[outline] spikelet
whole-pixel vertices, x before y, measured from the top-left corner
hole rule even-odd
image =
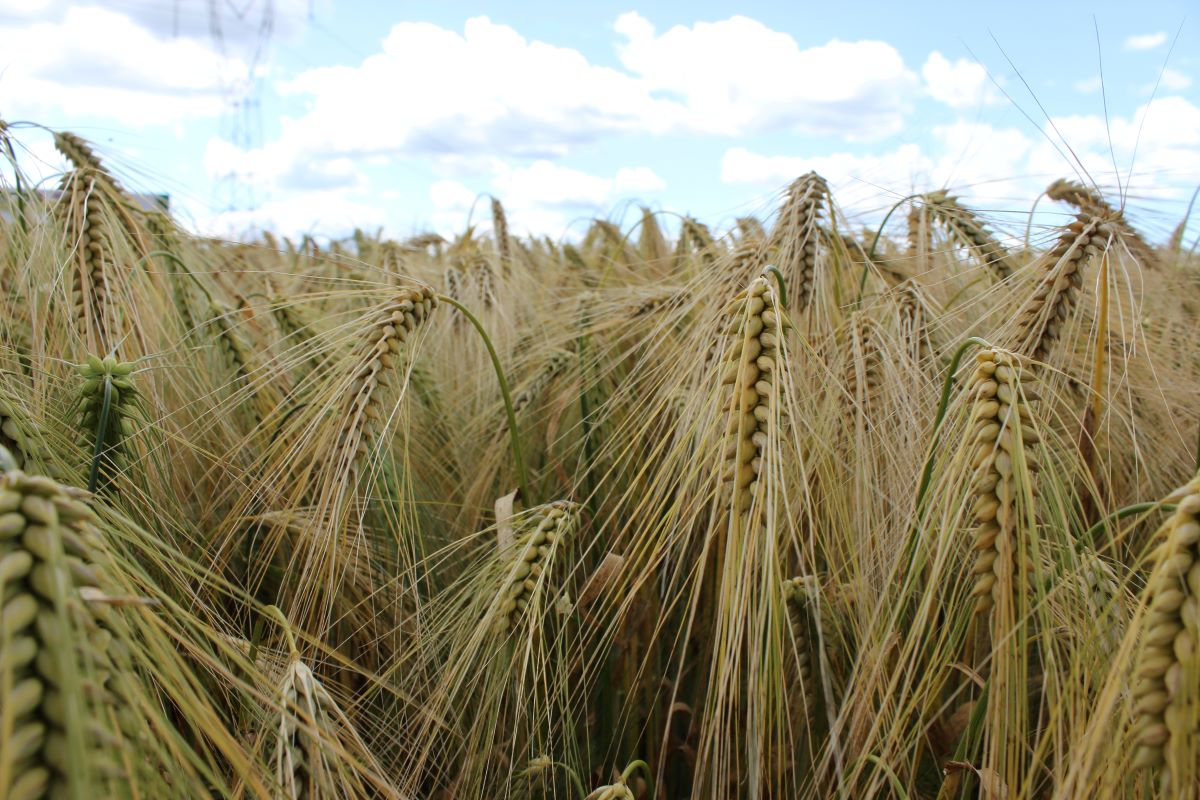
[[[735,307],[740,305],[739,314],[731,322],[724,354],[721,385],[733,387],[726,408],[727,416],[724,481],[733,483],[730,499],[733,513],[740,519],[748,512],[762,485],[758,479],[764,467],[764,455],[775,421],[777,405],[775,377],[782,322],[774,292],[766,278],[760,277],[751,282],[748,288],[735,299]]]
[[[1071,316],[1083,280],[1082,271],[1090,259],[1100,253],[1108,246],[1112,233],[1112,227],[1102,218],[1082,214],[1066,228],[1053,248],[1042,259],[1044,273],[1033,295],[1018,312],[1014,349],[1020,354],[1038,361],[1045,361],[1059,337],[1062,327]]]
[[[858,311],[851,315],[847,328],[847,346],[845,352],[844,382],[847,397],[853,408],[864,414],[877,398],[882,381],[883,362],[878,339],[880,333],[876,324],[866,311]]]
[[[923,195],[925,206],[933,217],[942,224],[953,237],[969,248],[988,270],[1001,280],[1012,274],[1013,270],[1007,251],[975,213],[959,203],[957,198],[949,195],[944,191],[940,190]]]
[[[237,384],[246,384],[250,379],[250,368],[251,354],[230,322],[230,313],[221,307],[216,300],[211,300],[209,307],[209,318],[217,339],[218,351],[226,370],[234,376]]]
[[[520,391],[514,394],[512,398],[513,411],[518,417],[530,404],[536,400],[553,380],[567,368],[573,356],[570,352],[563,350],[556,350],[550,356],[531,382]],[[507,418],[502,425],[502,430],[507,432]]]
[[[736,227],[739,237],[742,242],[761,242],[766,240],[767,234],[761,222],[756,217],[739,217],[736,221]]]
[[[929,356],[931,348],[929,321],[936,318],[936,309],[917,280],[909,279],[896,286],[894,290],[900,336],[906,347],[909,355],[914,361],[923,361]]]
[[[286,799],[388,796],[391,792],[380,793],[385,787],[378,785],[367,786],[360,772],[365,766],[373,771],[377,765],[357,763],[353,760],[368,752],[347,717],[324,685],[297,654],[293,653],[279,691],[280,711],[274,739],[274,764],[276,784]]]
[[[928,205],[914,202],[911,206],[907,217],[907,254],[913,269],[917,274],[921,274],[929,269],[929,259],[933,249],[932,230]]]
[[[105,709],[120,707],[111,692],[117,679],[110,654],[111,635],[98,625],[84,599],[98,588],[81,525],[93,517],[90,510],[54,481],[13,470],[0,477],[0,615],[4,647],[0,651],[0,683],[5,689],[0,748],[0,796],[13,800],[83,796],[84,791],[105,797],[122,795],[117,784],[124,779],[112,719]]]
[[[113,256],[110,232],[104,218],[104,195],[99,189],[95,174],[87,171],[75,171],[63,176],[63,189],[67,197],[65,208],[66,222],[73,250],[71,281],[75,319],[80,334],[90,351],[105,352],[109,351],[111,333],[115,325],[115,310],[112,306],[112,288],[110,284]]]
[[[451,265],[445,269],[443,277],[446,295],[450,298],[457,301],[462,302],[463,295],[463,291],[462,287],[464,280],[463,274],[458,267]]]
[[[427,287],[402,289],[377,313],[368,332],[359,342],[354,355],[350,384],[344,396],[340,417],[341,425],[333,450],[333,457],[341,474],[357,472],[360,458],[368,453],[368,436],[382,421],[382,392],[389,384],[389,372],[404,344],[427,318],[436,304],[436,295]]]
[[[816,576],[806,575],[784,580],[783,590],[795,643],[805,717],[811,720],[815,714],[817,699],[817,677],[813,661],[816,645],[813,636],[813,625],[814,613],[811,605],[818,589]]]
[[[531,510],[521,523],[526,532],[516,539],[516,557],[506,575],[504,585],[498,596],[498,613],[495,619],[497,629],[502,635],[517,628],[527,611],[532,607],[536,611],[544,609],[547,577],[555,567],[561,549],[578,528],[580,507],[570,501],[555,501]]]
[[[511,271],[512,263],[511,244],[508,231],[507,219],[503,206],[497,198],[493,197],[491,201],[491,208],[493,224],[493,236],[496,244],[498,260],[503,275],[508,276]]]
[[[1140,234],[1127,220],[1123,211],[1112,207],[1098,191],[1089,188],[1078,182],[1065,179],[1058,179],[1048,186],[1045,192],[1047,197],[1053,200],[1075,206],[1082,214],[1103,218],[1110,221],[1114,232],[1141,265],[1153,268],[1158,266],[1158,259],[1152,249]]]
[[[1019,494],[1033,488],[1021,486],[1025,472],[1020,463],[1032,464],[1032,455],[1024,448],[1037,441],[1027,403],[1034,393],[1022,385],[1034,378],[1015,354],[994,348],[980,352],[967,390],[973,402],[968,444],[973,474],[972,490],[973,548],[975,552],[973,596],[976,600],[975,613],[986,614],[996,605],[1002,593],[1010,603],[1014,592],[1019,592],[1013,578],[1023,581],[1024,570],[1016,563],[1018,548],[1017,538],[1021,523],[1018,507]]]
[[[96,183],[98,188],[114,200],[124,200],[127,196],[115,179],[104,167],[101,161],[86,141],[77,135],[64,131],[54,133],[53,138],[55,147],[77,170],[90,176]]]
[[[84,381],[79,389],[79,425],[86,451],[93,460],[90,487],[93,491],[106,489],[121,468],[121,458],[126,449],[126,440],[134,434],[134,415],[137,408],[137,394],[132,382],[134,363],[118,362],[112,355],[102,359],[90,354],[86,362],[75,367]]]
[[[1141,646],[1134,679],[1134,735],[1138,745],[1134,761],[1134,768],[1162,767],[1159,780],[1161,796],[1184,796],[1195,787],[1198,776],[1196,754],[1200,749],[1200,662],[1197,657],[1197,644],[1200,640],[1200,474],[1170,497],[1179,504],[1155,535],[1157,546],[1152,554],[1153,567],[1145,589],[1148,610],[1141,621]]]
[[[787,282],[794,307],[801,311],[808,307],[814,296],[821,221],[830,191],[825,180],[815,172],[810,172],[795,180],[788,189],[788,196],[781,209],[770,239],[778,252],[778,265]]]

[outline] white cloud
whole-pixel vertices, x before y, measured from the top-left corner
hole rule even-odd
[[[310,191],[291,194],[284,198],[269,201],[251,211],[229,211],[199,216],[195,221],[196,228],[204,234],[238,238],[252,232],[267,229],[293,236],[305,233],[337,236],[347,234],[355,228],[367,229],[385,225],[385,214],[377,205],[356,200],[343,191]]]
[[[1057,148],[1046,137],[1014,129],[960,121],[933,129],[932,141],[925,146],[909,143],[882,153],[836,153],[812,157],[764,155],[736,146],[725,153],[721,168],[722,181],[779,188],[810,169],[829,179],[844,209],[876,213],[881,192],[891,192],[897,197],[944,186],[957,188],[964,197],[992,209],[1018,208],[1057,177],[1077,178],[1075,163],[1060,142]],[[1107,126],[1103,117],[1095,115],[1057,117],[1053,123],[1062,138],[1046,126],[1054,142],[1066,141],[1082,163],[1082,171],[1108,190],[1115,191],[1119,183],[1140,200],[1185,199],[1200,178],[1200,108],[1180,97],[1165,97],[1143,106],[1128,117],[1112,117]],[[1126,173],[1133,162],[1133,178],[1126,187]],[[1113,174],[1113,152],[1122,174]]]
[[[360,157],[386,153],[428,158],[440,172],[464,177],[494,171],[494,158],[556,159],[583,145],[622,134],[702,134],[737,135],[776,130],[808,131],[862,139],[884,136],[900,130],[917,82],[894,47],[881,41],[839,42],[802,50],[791,37],[744,17],[673,28],[659,36],[643,17],[632,13],[617,18],[618,52],[623,70],[593,64],[577,50],[525,39],[513,28],[480,16],[467,20],[461,33],[428,23],[403,22],[392,27],[378,51],[356,66],[332,66],[308,70],[278,85],[280,93],[306,102],[307,110],[297,118],[283,118],[281,138],[269,145],[296,159],[319,153]]]
[[[995,90],[984,67],[976,62],[961,58],[952,63],[937,51],[932,51],[922,68],[928,94],[944,104],[956,109],[998,103],[1001,96]]]
[[[1162,73],[1159,83],[1159,88],[1171,91],[1183,91],[1190,87],[1192,83],[1192,79],[1188,76],[1176,70],[1169,68],[1165,68]]]
[[[1080,93],[1089,94],[1095,93],[1101,89],[1103,85],[1102,79],[1099,75],[1095,75],[1086,79],[1077,81],[1073,83],[1073,87]]]
[[[686,108],[685,126],[701,132],[732,135],[771,129],[783,129],[867,139],[883,137],[901,129],[917,81],[906,67],[898,51],[888,43],[877,41],[843,42],[835,39],[822,46],[802,49],[790,35],[770,29],[758,21],[738,15],[719,22],[699,22],[690,27],[679,25],[657,36],[653,25],[634,11],[620,15],[614,27],[625,42],[617,47],[622,64],[657,96],[680,97]]]
[[[95,7],[69,7],[55,21],[0,21],[0,90],[4,98],[3,113],[9,118],[26,118],[52,124],[86,115],[113,118],[132,125],[166,123],[189,117],[220,114],[224,106],[223,88],[228,82],[245,80],[247,66],[240,58],[223,58],[206,44],[190,38],[161,39],[122,14]]]
[[[621,199],[652,200],[667,184],[648,167],[622,167],[610,179],[540,159],[527,166],[512,167],[502,163],[490,179],[474,188],[456,180],[438,180],[430,188],[430,198],[436,211],[434,221],[440,231],[450,233],[462,230],[468,214],[481,194],[491,194],[500,198],[506,210],[511,231],[519,234],[560,235],[572,218],[592,216],[605,212]]]
[[[637,167],[631,168],[623,167],[618,170],[614,179],[614,188],[619,192],[635,194],[660,192],[666,188],[666,184],[664,180],[647,167]]]
[[[1167,35],[1164,31],[1155,33],[1129,36],[1124,42],[1124,46],[1126,50],[1140,51],[1149,50],[1159,47],[1167,41]]]

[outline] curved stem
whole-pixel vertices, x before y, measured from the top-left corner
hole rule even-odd
[[[1035,199],[1028,216],[1024,240],[1024,247],[1027,252],[1030,245],[1031,230],[1033,217],[1037,206],[1041,199],[1047,194],[1043,191]]]
[[[778,267],[774,265],[768,265],[763,271],[764,275],[768,273],[773,274],[776,280],[780,297],[780,305],[785,311],[788,307],[788,299],[786,283],[784,277]]]
[[[288,644],[290,654],[294,659],[298,654],[298,650],[294,636],[289,622],[283,612],[274,604],[266,606],[265,611],[275,617],[280,624],[285,634]]]
[[[866,255],[858,289],[858,296],[856,300],[856,307],[861,304],[862,295],[865,289],[865,285],[870,266],[874,257],[875,251],[883,230],[891,216],[898,208],[906,202],[921,196],[916,193],[903,198],[890,208],[876,232],[869,250]]]
[[[990,343],[978,337],[969,337],[954,353],[945,378],[932,432],[930,450],[923,471],[916,499],[916,510],[918,522],[921,515],[924,499],[930,483],[935,459],[937,454],[940,432],[948,407],[954,376],[967,349],[973,345],[988,347]]]
[[[100,463],[104,448],[104,443],[107,432],[109,414],[111,410],[112,386],[112,375],[106,372],[104,379],[102,408],[97,423],[96,437],[90,469],[88,484],[88,492],[94,493],[97,487]]]
[[[1108,525],[1130,516],[1159,509],[1166,511],[1173,511],[1178,507],[1174,504],[1157,502],[1146,502],[1123,507],[1105,517],[1090,527],[1077,542],[1077,546],[1092,545],[1096,536]]]
[[[629,763],[621,774],[621,781],[627,784],[629,780],[638,769],[642,770],[647,780],[647,784],[649,788],[648,800],[653,800],[654,796],[653,774],[647,762],[641,759],[637,759]]]
[[[534,497],[530,491],[518,428],[509,388],[500,360],[491,339],[481,323],[469,309],[458,301],[444,295],[437,295],[438,300],[457,308],[471,323],[485,344],[492,362],[505,407],[508,423],[510,443],[513,459],[517,470],[522,496],[529,507],[536,504]]]

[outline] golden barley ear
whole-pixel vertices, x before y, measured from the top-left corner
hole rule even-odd
[[[1175,510],[1153,537],[1157,545],[1151,555],[1152,569],[1143,593],[1147,609],[1141,620],[1141,646],[1134,677],[1134,738],[1138,745],[1133,764],[1136,769],[1159,769],[1159,789],[1163,796],[1173,796],[1195,786],[1198,776],[1196,754],[1200,746],[1200,661],[1196,652],[1200,637],[1200,475],[1172,496],[1178,500]]]

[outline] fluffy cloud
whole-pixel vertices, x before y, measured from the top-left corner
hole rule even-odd
[[[295,236],[305,233],[325,235],[347,234],[355,228],[369,229],[385,225],[385,214],[377,205],[358,201],[343,191],[311,191],[291,194],[284,198],[269,201],[251,211],[229,211],[213,214],[200,214],[192,221],[196,229],[205,234],[235,238],[260,230],[267,229]]]
[[[893,46],[881,41],[833,42],[803,50],[790,35],[773,30],[755,20],[740,16],[717,22],[699,22],[692,26],[676,26],[659,35],[646,19],[632,11],[619,16],[614,29],[626,40],[618,47],[621,63],[655,94],[681,98],[685,106],[684,125],[697,131],[736,136],[756,131],[784,129],[823,134],[834,133],[857,139],[879,138],[900,130],[916,81]]]
[[[242,59],[221,56],[207,44],[193,38],[167,39],[158,37],[123,14],[96,7],[67,7],[59,18],[47,21],[0,21],[0,85],[5,101],[3,112],[8,118],[29,118],[51,124],[62,121],[67,111],[73,119],[83,115],[113,118],[134,125],[166,123],[192,116],[218,115],[224,107],[224,86],[247,78],[248,67]]]
[[[390,29],[379,51],[356,66],[333,66],[308,70],[277,86],[282,94],[304,101],[308,110],[300,117],[282,119],[282,136],[272,145],[295,157],[324,153],[358,156],[391,153],[432,158],[444,172],[470,165],[488,167],[490,158],[556,159],[587,143],[622,134],[692,133],[738,135],[777,129],[842,135],[851,139],[874,138],[900,129],[917,81],[893,46],[880,42],[835,42],[802,50],[791,37],[744,17],[671,29],[659,36],[644,18],[629,12],[616,21],[622,70],[594,64],[575,50],[526,39],[511,27],[480,17],[467,20],[461,33],[428,23],[403,22]]]
[[[921,69],[928,95],[955,109],[998,103],[1001,96],[993,87],[984,67],[976,62],[961,58],[952,63],[937,51],[933,51]]]
[[[1149,34],[1132,35],[1125,39],[1124,44],[1125,49],[1135,51],[1142,51],[1154,49],[1164,44],[1167,40],[1167,34],[1164,32],[1157,32]]]
[[[538,157],[560,156],[577,144],[630,130],[666,131],[682,113],[678,103],[652,98],[646,86],[627,74],[589,63],[578,51],[526,39],[511,28],[478,16],[467,21],[461,34],[427,23],[399,23],[384,38],[381,50],[356,67],[338,66],[309,70],[280,86],[282,93],[307,99],[310,109],[301,119],[285,120],[283,139],[302,152],[331,151],[350,154],[389,152],[431,156],[475,154]]]
[[[1186,198],[1200,177],[1200,108],[1180,97],[1165,97],[1143,106],[1128,117],[1113,117],[1106,126],[1103,116],[1089,115],[1056,117],[1043,135],[1031,135],[1017,129],[963,122],[934,128],[931,142],[924,146],[910,143],[883,153],[838,153],[816,157],[768,156],[737,147],[726,151],[720,173],[724,182],[779,187],[808,170],[815,170],[831,181],[844,208],[865,213],[877,213],[880,189],[898,196],[944,186],[961,187],[963,196],[992,208],[1011,208],[1018,197],[1021,203],[1038,193],[1052,178],[1082,176],[1115,193],[1119,185],[1142,200],[1166,200]],[[1113,154],[1122,171],[1119,176],[1113,174]],[[1126,178],[1132,164],[1132,180]]]

